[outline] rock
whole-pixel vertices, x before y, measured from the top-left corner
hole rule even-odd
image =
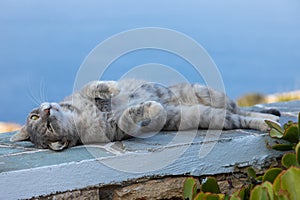
[[[88,200],[99,200],[99,190],[95,189],[92,189],[88,190],[67,192],[60,194],[54,195],[50,197],[44,197],[34,198],[34,200],[46,200],[50,199],[57,200],[83,200],[81,199]]]
[[[267,133],[251,130],[236,130],[223,131],[218,136],[214,130],[209,131],[204,130],[179,132],[158,133],[148,138],[134,138],[115,143],[103,144],[94,144],[74,147],[61,152],[55,152],[48,150],[35,148],[31,142],[10,143],[10,138],[14,133],[8,133],[0,134],[0,199],[109,199],[182,199],[183,183],[187,176],[192,176],[200,181],[211,176],[215,177],[222,191],[230,194],[244,185],[248,182],[246,170],[248,166],[252,166],[258,175],[271,166],[279,165],[278,161],[284,152],[275,151],[266,147],[266,142],[274,142]],[[295,101],[255,106],[248,109],[259,111],[263,109],[276,108],[283,114],[279,122],[283,124],[290,120],[296,121],[300,110],[300,101]]]
[[[14,123],[10,123],[0,122],[0,133],[2,133],[16,131],[21,129],[21,126],[18,124]]]
[[[166,178],[157,180],[152,180],[145,182],[141,183],[137,183],[129,186],[118,189],[115,190],[113,196],[112,200],[124,200],[145,199],[149,200],[164,199],[183,199],[183,185],[186,178],[187,177],[172,177],[174,178],[168,177],[170,178]]]

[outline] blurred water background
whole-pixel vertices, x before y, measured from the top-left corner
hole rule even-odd
[[[185,1],[158,0],[146,1],[131,0],[121,1],[113,0],[107,1],[89,0],[85,1],[67,0],[63,1],[55,0],[40,1],[36,0],[0,0],[0,121],[10,121],[23,124],[29,111],[39,103],[43,101],[58,101],[72,92],[76,74],[81,64],[92,49],[101,42],[115,34],[131,29],[146,27],[159,27],[171,29],[184,33],[195,40],[205,48],[218,67],[223,79],[227,95],[234,99],[246,93],[253,92],[268,94],[300,89],[300,14],[300,0],[262,0],[242,1],[238,0],[218,1],[214,0],[206,1],[193,0]],[[182,70],[187,77],[193,82],[201,82],[186,61],[177,56],[166,52],[148,49],[143,51],[136,51],[123,56],[114,62],[103,78],[117,80],[127,70],[133,67],[149,63],[158,63]]]

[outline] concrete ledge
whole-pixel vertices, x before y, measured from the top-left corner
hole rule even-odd
[[[35,149],[31,143],[25,142],[13,144],[8,141],[12,133],[0,134],[0,199],[23,199],[42,196],[63,192],[83,189],[93,196],[101,195],[98,190],[92,188],[100,188],[109,185],[121,185],[127,182],[133,182],[142,178],[147,180],[169,176],[183,176],[187,175],[198,176],[211,175],[235,172],[237,168],[243,168],[251,165],[260,168],[268,165],[283,153],[266,148],[266,141],[272,141],[265,133],[249,130],[222,131],[224,132],[202,130],[198,131],[160,133],[146,139],[138,138],[125,141],[106,144],[99,144],[75,147],[62,152],[55,152],[47,150]],[[291,120],[295,121],[300,108],[300,102],[270,104],[266,106],[276,108],[283,112],[282,123]],[[260,109],[267,105],[261,105],[251,109]]]

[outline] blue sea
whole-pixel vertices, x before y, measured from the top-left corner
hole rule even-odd
[[[112,58],[107,65],[97,67],[106,69],[100,74],[92,70],[90,75],[99,79],[110,79],[117,80],[123,77],[148,78],[152,80],[165,80],[166,84],[183,81],[206,83],[215,79],[215,82],[222,82],[227,95],[234,99],[247,93],[256,92],[268,94],[300,89],[300,0],[262,0],[242,1],[238,0],[218,1],[214,0],[206,1],[193,0],[187,1],[156,0],[148,1],[129,0],[125,1],[116,0],[104,1],[93,0],[83,1],[65,0],[67,1],[49,0],[42,1],[32,0],[21,1],[13,0],[0,0],[0,121],[9,121],[24,124],[26,116],[31,109],[44,101],[59,101],[64,97],[72,93],[74,89],[82,68],[90,58],[91,52],[112,39],[127,31],[138,30],[149,27],[170,31],[186,37],[187,41],[161,35],[160,32],[143,36],[145,43],[154,38],[160,38],[160,44],[173,48],[184,48],[189,53],[185,56],[154,45],[153,48],[135,48],[134,45],[141,45],[134,38],[130,38],[125,34],[121,41],[110,46],[98,56],[100,60],[107,60],[119,50],[132,44],[131,51],[125,51]],[[203,68],[199,71],[186,57],[202,58],[199,51],[183,47],[191,41],[203,48],[206,56],[215,64],[215,68]]]

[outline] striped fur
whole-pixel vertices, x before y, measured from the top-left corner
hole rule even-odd
[[[134,136],[138,136],[163,130],[172,131],[194,129],[253,129],[262,131],[266,131],[268,127],[263,120],[267,119],[278,121],[280,117],[270,114],[243,111],[231,100],[224,94],[210,88],[197,84],[192,84],[184,83],[166,87],[159,84],[146,82],[139,80],[123,80],[119,81],[94,81],[86,85],[79,91],[68,97],[59,103],[43,103],[40,107],[35,109],[29,114],[26,125],[16,134],[11,139],[11,141],[31,140],[38,147],[59,150],[82,143],[107,142],[118,140],[122,140]]]

